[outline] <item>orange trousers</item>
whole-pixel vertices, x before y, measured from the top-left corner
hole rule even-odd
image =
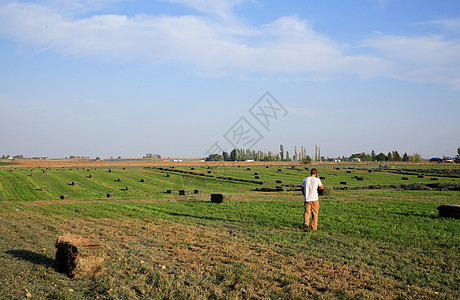
[[[312,223],[312,228],[313,230],[317,230],[318,219],[319,205],[319,200],[315,201],[310,201],[304,202],[304,206],[305,210],[304,215],[304,228],[309,228],[310,216],[311,212],[313,214]]]

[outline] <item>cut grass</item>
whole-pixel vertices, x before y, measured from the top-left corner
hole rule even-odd
[[[297,299],[314,298],[412,298],[440,299],[460,297],[460,231],[459,220],[438,218],[437,205],[458,203],[459,191],[405,191],[393,189],[334,191],[332,198],[320,200],[319,231],[305,233],[302,229],[302,196],[297,192],[265,193],[250,191],[257,185],[218,179],[176,174],[169,179],[160,171],[134,168],[129,170],[90,170],[96,177],[89,179],[87,170],[51,170],[41,175],[26,176],[28,171],[15,170],[11,176],[0,171],[0,284],[0,294],[8,298],[23,298],[29,294],[34,298],[84,299],[89,298],[121,299],[144,298],[162,299],[287,298]],[[55,250],[53,246],[56,237],[66,233],[76,234],[101,242],[108,254],[104,272],[96,277],[71,280],[51,268]],[[228,169],[231,175],[219,166],[211,171],[239,178],[258,172],[262,178],[272,174],[273,182],[280,177],[275,168]],[[133,194],[106,199],[108,188],[133,186]],[[170,188],[191,190],[197,187],[205,192],[198,195],[167,195],[166,190]],[[232,197],[220,204],[210,202],[210,192],[226,192]],[[298,175],[284,174],[296,171],[283,169],[283,182],[296,181]],[[59,200],[54,196],[66,192],[78,189],[69,200]],[[50,192],[35,191],[35,186],[46,185]],[[71,181],[79,182],[78,186],[70,186]],[[142,177],[148,182],[140,183]]]

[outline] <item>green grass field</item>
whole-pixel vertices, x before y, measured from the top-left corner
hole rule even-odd
[[[220,167],[128,168],[111,168],[0,169],[0,297],[8,299],[97,299],[244,299],[369,298],[456,299],[460,297],[460,219],[438,218],[437,207],[442,204],[460,204],[459,177],[460,167],[439,165],[426,167],[403,165],[381,170],[377,165],[317,165],[324,185],[336,188],[331,196],[320,198],[319,229],[315,232],[302,232],[303,203],[298,187],[311,166],[242,166]],[[56,237],[66,233],[78,234],[103,244],[106,254],[104,270],[92,278],[71,279],[53,269]],[[220,204],[210,203],[210,193],[225,193],[227,200]],[[284,192],[257,192],[255,188],[284,186]],[[379,189],[355,188],[381,184]],[[179,195],[178,190],[190,190],[190,195]],[[406,188],[406,184],[419,184],[414,188]],[[59,195],[69,195],[68,199],[61,200]],[[106,193],[114,193],[109,199]]]

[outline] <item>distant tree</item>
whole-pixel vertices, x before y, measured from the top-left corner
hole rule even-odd
[[[414,155],[409,155],[409,161],[414,162],[421,162],[422,160],[421,155],[417,153],[412,154]]]
[[[374,150],[372,150],[371,153],[371,160],[374,161],[376,160],[376,155]]]
[[[376,156],[376,160],[379,161],[386,161],[387,159],[386,155],[382,153],[380,153]]]
[[[223,160],[223,156],[218,154],[210,154],[209,156],[205,158],[205,161],[221,161]]]
[[[303,159],[302,158],[302,162],[306,164],[310,164],[312,162],[312,158],[308,155]]]
[[[402,159],[399,154],[398,151],[393,151],[392,154],[393,161],[402,161]]]
[[[293,156],[294,161],[297,161],[298,159],[297,147],[295,145],[294,152],[294,158]]]
[[[286,151],[286,156],[285,160],[287,161],[291,161],[291,159],[289,155],[289,153],[290,152]]]
[[[460,146],[457,150],[457,155],[455,161],[458,163],[460,163]]]
[[[393,161],[393,157],[391,152],[389,152],[386,158],[387,161]]]
[[[280,146],[280,155],[281,161],[284,161],[284,148],[282,144]]]
[[[223,159],[224,161],[228,161],[229,160],[229,156],[227,152],[223,151],[222,153]]]
[[[410,160],[409,156],[406,151],[403,155],[402,160],[405,162],[409,162]]]

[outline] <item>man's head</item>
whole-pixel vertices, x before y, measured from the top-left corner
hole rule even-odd
[[[312,168],[310,172],[311,176],[315,176],[318,172],[316,168]]]

